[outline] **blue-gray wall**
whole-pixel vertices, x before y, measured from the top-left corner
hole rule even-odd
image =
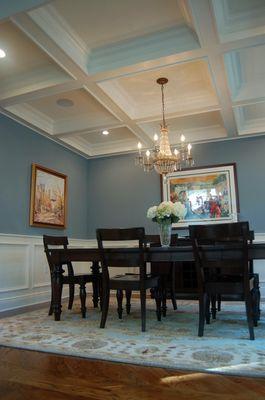
[[[155,172],[145,173],[134,165],[133,155],[125,155],[121,156],[97,159],[88,161],[88,202],[89,206],[88,215],[88,237],[95,237],[95,228],[100,227],[144,226],[148,232],[156,232],[156,224],[146,220],[146,213],[147,207],[160,203],[160,182],[159,177]],[[202,166],[235,162],[237,167],[240,209],[240,220],[249,220],[252,227],[257,232],[265,232],[265,137],[256,137],[256,138],[227,141],[197,145],[194,145],[194,156],[196,160],[196,166]]]
[[[39,235],[44,233],[59,234],[63,232],[71,237],[80,238],[94,238],[96,227],[133,226],[145,226],[148,232],[156,232],[156,225],[146,219],[146,211],[150,205],[160,203],[160,177],[154,172],[147,174],[134,165],[134,155],[127,155],[87,160],[4,116],[0,116],[0,233]],[[194,155],[198,166],[236,162],[238,178],[240,209],[240,220],[249,220],[253,229],[257,232],[265,232],[265,209],[264,205],[265,193],[265,137],[218,142],[194,146]],[[68,178],[68,222],[66,231],[31,227],[29,225],[29,211],[31,168],[31,163],[36,163],[66,174]]]
[[[55,234],[59,235],[63,232],[71,237],[80,238],[87,238],[88,187],[87,184],[87,160],[50,140],[33,132],[29,129],[0,114],[0,232],[4,233],[38,235],[45,233]],[[38,228],[29,226],[29,214],[31,167],[33,162],[65,174],[68,176],[68,218],[66,230],[48,229]]]

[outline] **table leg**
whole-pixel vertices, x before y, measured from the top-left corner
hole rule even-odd
[[[95,278],[92,283],[93,289],[93,300],[94,308],[97,308],[98,306],[99,295],[100,287],[100,278],[99,267],[99,263],[98,261],[94,261],[92,264],[91,268],[92,272],[95,277]]]
[[[61,305],[62,285],[62,269],[61,265],[56,265],[52,274],[52,283],[53,303],[53,307],[54,317],[55,321],[60,321],[61,309]]]

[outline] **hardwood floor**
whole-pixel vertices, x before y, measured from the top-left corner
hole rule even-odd
[[[211,399],[224,400],[265,400],[265,379],[257,379],[207,374],[194,372],[183,372],[158,368],[153,368],[85,359],[74,357],[59,356],[51,354],[0,347],[0,400],[60,400],[99,399],[132,400],[136,399],[145,400],[158,400],[162,399],[173,400],[206,400]]]

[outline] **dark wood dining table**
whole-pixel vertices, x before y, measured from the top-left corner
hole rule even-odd
[[[99,275],[99,268],[100,256],[98,248],[68,248],[67,250],[61,249],[51,249],[50,252],[54,268],[52,273],[53,305],[54,317],[56,321],[60,321],[61,309],[61,301],[62,287],[61,283],[63,271],[63,265],[69,262],[82,262],[86,261],[92,263],[92,271],[95,275]],[[147,247],[144,252],[145,262],[173,262],[177,269],[178,262],[189,261],[194,261],[193,251],[191,246],[156,247]],[[212,245],[204,246],[205,254],[208,260],[230,260],[239,258],[240,246],[234,245],[221,245]],[[121,248],[107,248],[107,255],[113,260],[125,260],[129,258],[135,260],[135,265],[137,265],[137,261],[139,257],[139,249],[136,247],[123,247]],[[248,253],[250,261],[255,260],[265,259],[265,243],[254,243],[248,245]]]

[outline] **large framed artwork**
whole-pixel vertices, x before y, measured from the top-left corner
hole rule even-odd
[[[32,164],[31,192],[30,209],[30,225],[33,226],[55,228],[66,228],[66,211],[67,189],[67,176],[36,164]]]
[[[239,206],[237,185],[236,168],[236,164],[225,164],[199,168],[194,168],[187,170],[180,171],[169,174],[162,180],[162,186],[163,200],[175,202],[178,201],[185,205],[186,211],[185,218],[174,225],[174,227],[181,228],[186,227],[191,224],[208,224],[215,223],[236,222],[239,210]]]

